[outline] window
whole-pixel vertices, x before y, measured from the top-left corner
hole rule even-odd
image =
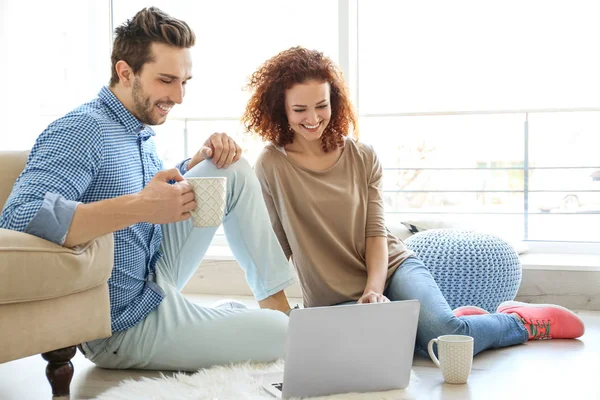
[[[110,76],[109,5],[107,1],[96,0],[92,1],[62,0],[32,3],[15,0],[3,0],[0,4],[0,53],[3,57],[0,61],[0,73],[3,78],[3,94],[0,98],[0,114],[3,124],[0,136],[3,150],[14,150],[31,148],[36,138],[51,121],[96,96],[101,86],[107,83]]]
[[[591,1],[572,0],[567,7],[548,2],[511,0],[495,3],[466,0],[458,2],[412,2],[356,0],[285,2],[276,0],[200,2],[177,0],[95,0],[91,1],[63,0],[36,5],[36,13],[30,13],[26,2],[0,1],[0,72],[5,78],[5,95],[0,100],[0,113],[5,123],[0,135],[5,150],[30,148],[38,134],[54,119],[93,97],[110,78],[111,30],[144,7],[153,5],[188,22],[198,37],[192,52],[195,67],[184,104],[174,108],[167,123],[155,128],[158,149],[167,167],[193,154],[213,131],[227,131],[241,144],[250,163],[255,160],[264,143],[244,133],[239,121],[249,94],[243,89],[251,73],[266,59],[289,46],[300,45],[321,50],[343,67],[359,112],[362,140],[374,145],[384,165],[385,204],[390,220],[423,219],[459,221],[461,226],[484,226],[510,236],[535,242],[549,242],[558,250],[562,243],[586,242],[600,254],[600,168],[597,152],[600,142],[600,74],[600,60],[594,54],[600,30]]]
[[[600,106],[596,95],[600,91],[599,62],[593,51],[600,28],[594,21],[591,3],[576,1],[565,7],[553,3],[507,1],[494,4],[469,0],[449,3],[378,1],[358,0],[358,99],[362,139],[374,145],[383,162],[386,209],[391,220],[449,220],[462,227],[486,228],[515,238],[536,241],[600,243],[600,187],[594,177],[600,174],[600,162],[595,151],[600,144]]]

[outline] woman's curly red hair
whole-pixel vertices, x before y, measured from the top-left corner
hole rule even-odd
[[[311,80],[322,82],[328,82],[330,86],[331,119],[321,138],[323,150],[327,152],[343,145],[344,137],[350,134],[350,125],[354,137],[358,139],[357,121],[341,71],[331,60],[320,52],[299,47],[293,47],[281,52],[265,62],[260,68],[251,75],[247,88],[253,91],[241,120],[247,131],[254,133],[278,146],[283,146],[293,142],[294,134],[289,125],[285,109],[285,92],[294,85]]]

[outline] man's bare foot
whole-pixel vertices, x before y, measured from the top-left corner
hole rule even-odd
[[[260,308],[263,308],[275,310],[285,313],[291,309],[289,303],[285,294],[283,290],[263,300],[259,301]]]

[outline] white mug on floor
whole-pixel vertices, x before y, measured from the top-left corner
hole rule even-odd
[[[452,384],[463,384],[467,382],[472,367],[474,339],[470,336],[460,335],[445,335],[431,340],[428,344],[428,352],[432,360],[441,369],[445,382]],[[433,344],[437,344],[439,359],[435,356],[433,349]]]
[[[192,216],[192,225],[196,227],[211,227],[220,226],[223,220],[226,200],[226,184],[227,178],[223,177],[191,177],[186,179],[192,186],[196,203],[196,208],[191,212]]]

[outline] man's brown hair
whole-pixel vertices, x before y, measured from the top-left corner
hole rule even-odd
[[[150,47],[153,42],[169,45],[181,48],[189,48],[195,45],[195,35],[191,28],[183,21],[172,17],[155,7],[141,9],[133,18],[116,28],[111,58],[111,64],[112,72],[110,82],[111,87],[119,83],[119,77],[115,68],[118,61],[123,60],[132,68],[134,74],[139,74],[144,64],[153,61]]]

